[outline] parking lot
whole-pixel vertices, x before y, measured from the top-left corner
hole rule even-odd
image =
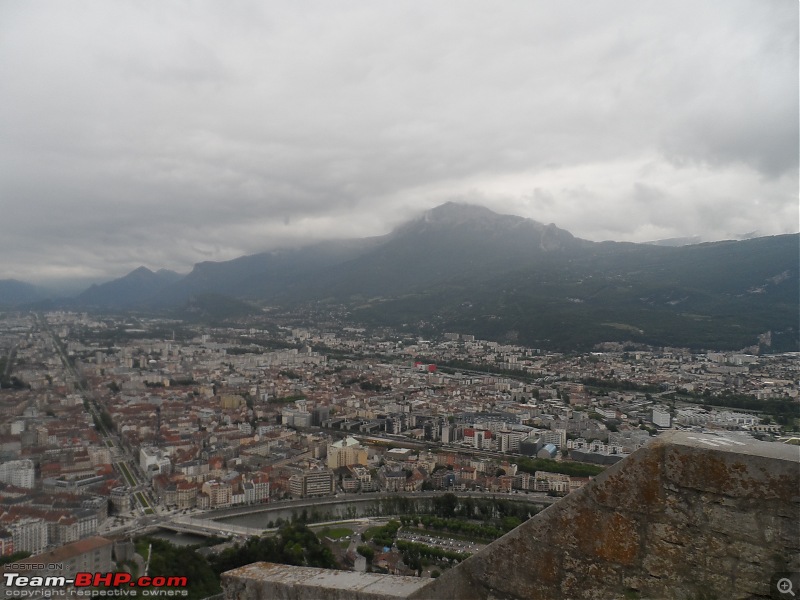
[[[403,531],[401,528],[396,538],[412,542],[420,543],[453,551],[475,553],[481,549],[487,544],[480,542],[475,542],[451,538],[444,534],[422,534],[415,532]]]

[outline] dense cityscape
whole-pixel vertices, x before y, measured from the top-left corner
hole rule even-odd
[[[467,333],[448,333],[432,341],[386,329],[370,331],[334,319],[321,325],[298,325],[297,315],[275,315],[267,322],[211,327],[158,318],[102,317],[81,313],[5,313],[0,321],[2,436],[0,475],[0,549],[5,557],[40,553],[96,536],[127,536],[152,530],[158,519],[183,517],[187,525],[201,523],[203,511],[311,499],[345,498],[351,495],[468,492],[491,497],[519,494],[553,499],[580,488],[605,467],[625,457],[665,430],[716,431],[784,442],[796,431],[800,365],[795,354],[759,355],[746,351],[693,353],[685,349],[609,343],[588,354],[559,354],[478,339]]]

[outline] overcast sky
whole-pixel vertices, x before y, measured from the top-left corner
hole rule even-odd
[[[378,235],[429,208],[453,199],[554,224],[586,239],[638,241],[697,235],[711,241],[753,232],[768,235],[798,231],[798,4],[796,0],[454,1],[162,1],[0,0],[0,275],[34,282],[57,277],[117,277],[140,265],[186,271],[197,261],[223,259],[314,239]]]

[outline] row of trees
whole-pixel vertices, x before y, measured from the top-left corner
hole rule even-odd
[[[508,516],[516,517],[522,521],[527,519],[529,515],[534,514],[539,510],[538,506],[530,503],[514,501],[495,497],[467,497],[459,499],[455,494],[447,493],[432,499],[433,507],[432,514],[441,518],[450,519],[457,517],[487,521],[494,519],[501,519]]]
[[[408,567],[418,570],[422,569],[424,559],[430,559],[440,563],[446,560],[452,563],[464,561],[471,553],[459,552],[452,550],[448,550],[435,546],[404,540],[398,540],[396,543],[398,549],[403,555],[403,560]]]
[[[7,375],[6,370],[10,357],[0,357],[0,388],[20,389],[24,389],[29,387],[26,383],[17,377],[10,374],[10,369]]]
[[[217,574],[241,566],[255,562],[264,561],[301,566],[331,568],[335,568],[336,562],[331,550],[322,544],[314,533],[302,523],[292,523],[281,528],[275,537],[267,537],[251,538],[242,545],[227,549],[211,558],[211,566]]]
[[[184,546],[175,546],[168,542],[157,538],[140,538],[137,542],[137,550],[142,556],[147,556],[147,546],[152,543],[148,575],[152,577],[160,576],[169,577],[178,574],[187,578],[187,597],[191,600],[200,600],[221,592],[219,575],[220,571],[212,570],[207,560],[192,547]]]
[[[607,378],[585,377],[580,379],[580,382],[587,386],[607,390],[636,391],[651,393],[656,393],[663,390],[658,384],[646,384],[638,383],[616,377]]]
[[[365,514],[372,517],[387,516],[428,514],[442,518],[454,518],[458,517],[486,521],[513,515],[523,521],[539,510],[539,505],[523,501],[527,496],[521,495],[519,501],[492,497],[467,497],[459,499],[454,493],[447,493],[440,496],[412,498],[401,496],[376,499],[376,507],[372,509],[365,509]],[[305,508],[301,511],[293,512],[291,522],[312,523],[328,520],[357,518],[358,514],[356,506],[349,506],[344,514],[338,514],[328,511],[309,510]],[[286,523],[280,518],[274,521],[270,520],[267,524],[267,528],[280,527]]]
[[[477,523],[461,519],[444,519],[427,515],[419,516],[401,517],[401,521],[404,526],[415,527],[421,525],[429,530],[444,531],[476,539],[494,540],[517,526],[522,522],[518,517],[508,516],[502,519],[499,527],[493,525]]]
[[[140,538],[137,542],[137,549],[146,556],[148,544],[153,544],[148,574],[152,576],[173,576],[177,573],[187,577],[188,585],[187,590],[188,598],[200,600],[220,593],[220,573],[255,562],[264,561],[301,566],[328,568],[336,568],[336,561],[330,549],[323,545],[314,533],[302,523],[285,524],[275,537],[250,538],[243,544],[229,548],[207,559],[196,551],[194,546],[175,546],[164,540],[153,538]]]
[[[597,475],[603,471],[604,467],[590,464],[575,462],[561,462],[550,459],[520,457],[515,460],[519,470],[532,474],[538,471],[543,471],[555,473],[559,473],[579,477],[592,477]]]

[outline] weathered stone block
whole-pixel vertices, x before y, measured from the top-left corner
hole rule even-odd
[[[648,536],[647,540],[648,544],[658,541],[663,541],[673,545],[684,546],[688,540],[686,527],[680,523],[670,523],[656,522],[649,524],[648,530]]]
[[[651,577],[662,578],[674,577],[684,571],[684,566],[689,566],[686,560],[687,554],[686,548],[681,545],[677,545],[657,539],[653,539],[649,541],[647,554],[643,557],[642,564],[645,573]]]
[[[708,529],[713,532],[725,535],[731,538],[743,540],[754,543],[763,543],[763,529],[756,513],[743,513],[737,510],[731,510],[716,503],[709,503],[703,506],[703,511]]]
[[[580,550],[588,557],[600,559],[609,563],[621,565],[632,565],[639,557],[640,544],[639,525],[636,517],[619,513],[608,513],[586,509],[580,513],[575,523],[580,533],[576,536]]]
[[[654,445],[649,453],[638,453],[626,459],[625,468],[613,467],[598,477],[588,491],[589,495],[597,504],[619,511],[650,514],[661,512],[664,507],[664,495],[661,450],[660,446]]]
[[[797,451],[781,444],[770,444],[776,448],[765,448],[764,454],[759,456],[745,453],[739,446],[720,446],[712,448],[687,444],[668,446],[664,452],[664,473],[668,481],[681,487],[737,498],[759,499],[766,500],[775,499],[785,502],[792,502],[792,498],[798,495],[797,476],[797,462],[800,458]]]

